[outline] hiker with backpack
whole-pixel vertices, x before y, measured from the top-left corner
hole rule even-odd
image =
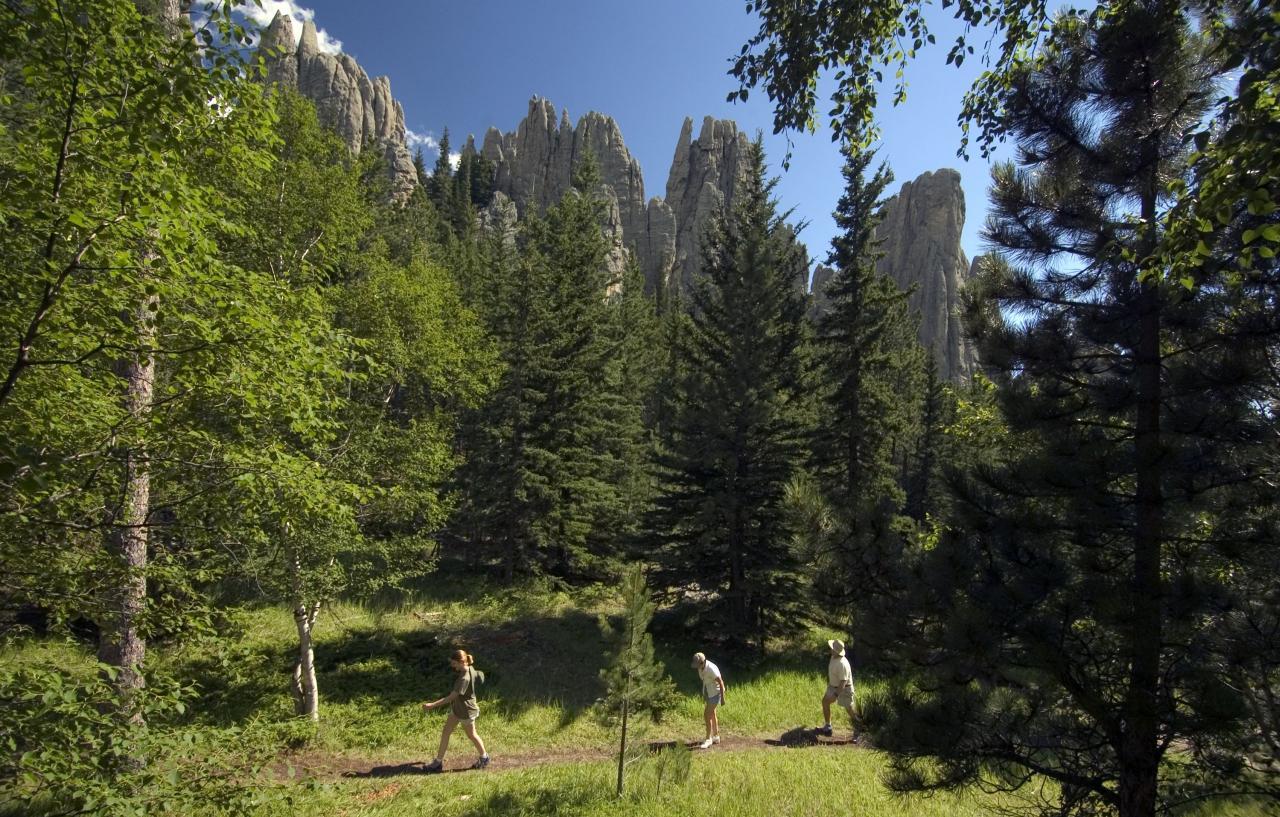
[[[428,711],[448,705],[450,710],[443,727],[438,751],[432,762],[423,770],[427,773],[440,773],[443,769],[443,761],[448,748],[451,736],[458,724],[462,724],[465,732],[480,754],[471,769],[483,769],[488,765],[490,758],[482,740],[476,731],[475,722],[479,715],[479,709],[476,699],[476,683],[484,681],[484,674],[473,667],[474,659],[469,653],[460,649],[454,651],[449,660],[450,665],[457,675],[452,691],[441,699],[423,704],[423,710]]]
[[[816,731],[828,737],[832,735],[831,712],[831,703],[838,703],[848,713],[853,731],[851,741],[856,743],[858,739],[856,728],[854,705],[854,687],[851,666],[846,656],[844,643],[838,639],[832,639],[827,642],[829,650],[828,677],[828,685],[822,699],[824,726]]]
[[[697,652],[693,657],[692,666],[699,674],[704,702],[704,720],[706,728],[706,738],[697,748],[707,749],[721,741],[719,732],[717,707],[726,703],[725,686],[721,672],[716,665],[708,660],[702,652]]]

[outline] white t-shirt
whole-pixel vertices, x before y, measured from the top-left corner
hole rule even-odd
[[[708,659],[698,672],[703,685],[704,695],[709,696],[719,694],[719,685],[715,682],[721,678],[721,674],[717,666]]]
[[[845,656],[831,656],[828,669],[829,685],[838,689],[848,685],[852,685],[853,680],[851,666]]]

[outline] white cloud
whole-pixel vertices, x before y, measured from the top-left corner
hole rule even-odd
[[[438,151],[439,147],[437,139],[430,133],[420,134],[406,128],[406,144],[411,149],[419,148],[431,151]]]
[[[438,139],[430,132],[418,133],[406,128],[405,134],[406,138],[406,144],[409,149],[422,149],[424,153],[431,152],[438,155],[440,147]],[[454,172],[458,169],[461,159],[461,152],[449,152],[449,163]]]
[[[259,0],[260,5],[250,2],[241,7],[245,15],[256,24],[262,27],[268,26],[279,11],[292,18],[295,47],[300,40],[303,22],[314,21],[315,11],[301,6],[293,0]],[[319,50],[324,53],[335,54],[342,52],[342,42],[331,36],[325,29],[317,29]]]

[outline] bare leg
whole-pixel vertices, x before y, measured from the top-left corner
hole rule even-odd
[[[716,716],[715,705],[709,701],[704,705],[704,722],[706,729],[706,738],[711,738],[713,734],[713,729],[716,725]]]
[[[439,746],[436,758],[442,762],[447,752],[451,736],[458,724],[460,719],[450,711],[443,727]]]
[[[824,693],[822,700],[822,706],[825,726],[831,723],[831,705],[834,701],[836,697],[829,693]]]
[[[710,720],[710,736],[719,737],[718,720],[718,706],[714,705],[711,707]]]
[[[475,720],[467,720],[462,722],[465,733],[474,745],[481,756],[485,756],[487,752],[483,742],[476,730]]]
[[[851,704],[845,708],[849,716],[851,727],[856,735],[857,726],[854,706]]]

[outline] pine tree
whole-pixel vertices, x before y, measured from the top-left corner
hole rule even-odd
[[[495,190],[496,167],[493,161],[477,153],[473,152],[463,158],[471,164],[469,175],[470,183],[469,200],[474,208],[484,208],[492,201]]]
[[[1275,549],[1275,530],[1254,515],[1271,419],[1254,402],[1277,327],[1217,265],[1197,265],[1189,287],[1169,279],[1159,264],[1160,215],[1173,179],[1185,178],[1187,141],[1209,105],[1217,63],[1177,4],[1150,0],[1098,14],[1059,16],[1045,46],[1014,78],[1003,104],[1020,163],[996,168],[987,238],[1002,250],[982,279],[991,299],[973,321],[984,364],[998,370],[996,394],[1008,435],[990,458],[961,479],[947,531],[911,556],[896,626],[886,617],[884,637],[898,637],[921,673],[914,690],[900,689],[873,727],[883,747],[898,754],[896,784],[907,789],[977,782],[1013,790],[1042,774],[1060,785],[1041,813],[1149,817],[1185,802],[1267,786],[1265,778],[1239,761],[1261,724],[1251,718],[1247,686],[1230,668],[1239,660],[1241,617],[1227,611],[1261,611],[1250,598],[1254,585],[1234,577],[1275,569],[1255,554]],[[1255,669],[1269,663],[1276,678],[1276,637],[1254,642]]]
[[[906,465],[904,481],[906,493],[905,513],[917,522],[923,522],[931,512],[937,515],[943,490],[942,471],[944,461],[949,459],[944,432],[954,413],[954,397],[950,387],[939,378],[936,360],[930,355],[924,355],[925,373],[919,423],[919,430]]]
[[[603,205],[594,194],[600,182],[593,162],[584,158],[575,177],[575,187],[542,218],[529,218],[522,227],[522,250],[486,319],[501,345],[506,372],[491,401],[469,424],[474,431],[468,466],[461,480],[468,493],[458,524],[474,538],[473,543],[501,561],[506,577],[519,572],[549,572],[564,575],[601,572],[600,558],[609,556],[593,549],[597,518],[617,502],[618,487],[610,481],[609,416],[608,272],[606,266],[609,246],[602,233]]]
[[[415,150],[413,158],[413,162],[415,170],[415,175],[418,182],[419,186],[425,188],[428,184],[429,177],[426,170],[425,159],[422,149],[420,147]]]
[[[828,287],[830,310],[818,321],[816,345],[822,419],[813,433],[810,463],[826,500],[833,508],[835,525],[815,584],[825,597],[842,604],[873,589],[874,577],[863,575],[880,563],[872,554],[893,540],[894,519],[902,513],[906,500],[902,476],[905,452],[915,441],[925,363],[923,351],[917,340],[916,320],[907,307],[907,296],[892,279],[876,271],[875,230],[881,219],[882,195],[893,177],[884,165],[867,175],[874,153],[849,151],[843,169],[846,186],[834,216],[842,232],[833,239],[828,261],[836,272]]]
[[[681,379],[664,462],[664,486],[652,518],[663,578],[669,586],[701,590],[698,615],[730,639],[763,647],[765,637],[795,628],[802,603],[800,569],[782,506],[786,485],[801,464],[803,430],[797,414],[802,380],[803,299],[793,277],[802,260],[792,233],[776,210],[772,181],[766,181],[763,151],[758,139],[746,156],[747,170],[735,194],[735,210],[719,217],[705,239],[703,277],[692,292],[692,323],[682,335],[681,352],[687,369]]]
[[[436,207],[438,213],[448,219],[448,215],[454,211],[454,194],[453,177],[454,171],[450,159],[450,141],[448,129],[446,127],[438,144],[438,155],[427,185],[428,197]]]
[[[605,695],[597,702],[597,714],[607,725],[619,725],[619,744],[617,766],[617,795],[621,797],[624,790],[625,767],[635,756],[628,751],[629,724],[632,718],[646,714],[655,720],[677,704],[678,697],[674,682],[667,674],[664,665],[655,658],[652,638],[648,631],[655,607],[649,596],[642,565],[635,564],[625,570],[621,583],[623,602],[622,622],[615,629],[603,615],[599,624],[605,639],[611,643],[605,668],[600,671],[600,678],[605,687]]]
[[[605,435],[599,442],[600,449],[607,454],[605,480],[615,488],[611,502],[600,508],[593,537],[598,553],[616,553],[638,537],[656,491],[655,459],[656,439],[651,430],[661,354],[660,340],[661,328],[653,299],[644,292],[644,278],[633,258],[629,260],[623,274],[611,287],[604,338],[607,348],[604,389]]]

